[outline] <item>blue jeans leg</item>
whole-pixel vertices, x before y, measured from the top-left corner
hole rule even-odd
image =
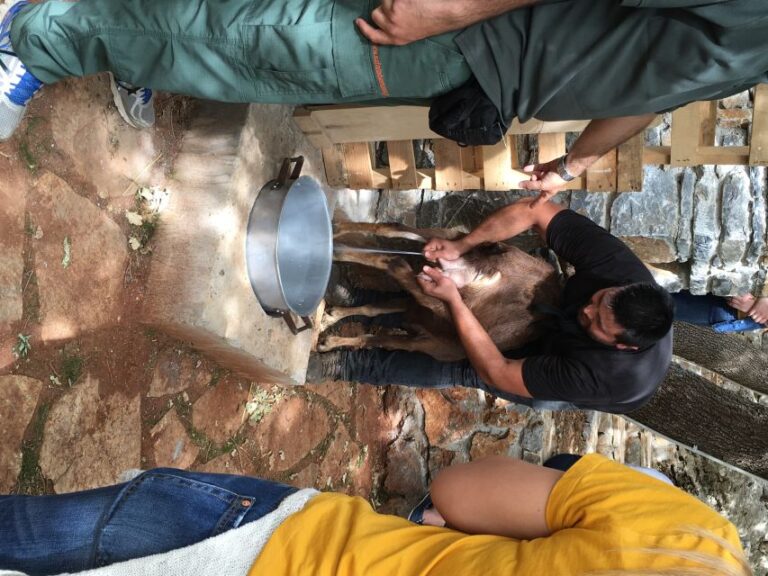
[[[341,354],[341,368],[340,379],[381,386],[393,384],[419,388],[445,388],[457,386],[481,389],[495,396],[536,409],[563,410],[579,409],[569,402],[554,400],[543,400],[527,398],[504,392],[494,388],[483,381],[468,360],[453,362],[442,362],[422,353],[376,349],[346,351]]]
[[[157,469],[142,474],[130,483],[100,490],[57,496],[33,497],[11,496],[0,498],[0,568],[21,570],[33,576],[83,570],[181,548],[258,519],[274,510],[285,497],[296,490],[292,487],[255,478],[190,472],[170,469]]]
[[[58,573],[65,570],[75,572],[91,568],[94,549],[94,537],[98,527],[125,485],[123,484],[90,491],[52,496],[0,496],[0,569],[15,569],[33,575]]]
[[[709,326],[721,322],[729,322],[737,319],[737,312],[727,304],[724,298],[711,295],[692,295],[687,290],[672,294],[675,304],[675,320],[697,325]]]

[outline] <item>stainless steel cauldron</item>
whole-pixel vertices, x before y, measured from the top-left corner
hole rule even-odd
[[[269,182],[261,189],[250,212],[246,238],[247,269],[252,288],[264,310],[270,315],[283,317],[294,334],[311,327],[309,316],[318,306],[328,285],[332,262],[332,223],[324,192],[318,182],[307,176],[300,176],[304,157],[285,159],[277,179]],[[304,325],[299,328],[293,318],[292,313],[302,317]]]

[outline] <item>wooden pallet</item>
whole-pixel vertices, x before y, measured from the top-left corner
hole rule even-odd
[[[582,131],[588,122],[514,122],[503,142],[494,146],[464,147],[443,139],[429,130],[426,106],[357,106],[323,106],[297,109],[294,118],[311,142],[322,150],[328,183],[333,186],[361,189],[381,188],[392,189],[431,189],[449,191],[474,190],[504,191],[518,187],[518,182],[528,179],[518,164],[515,134],[535,134],[538,139],[539,163],[565,154],[565,133]],[[586,189],[592,191],[623,191],[642,190],[644,164],[687,166],[707,164],[768,165],[768,84],[756,87],[752,119],[751,146],[715,147],[714,143],[717,102],[695,102],[674,112],[672,116],[672,146],[645,147],[642,134],[633,138],[595,163],[584,176],[569,183],[568,189]],[[416,139],[432,139],[435,162],[435,169],[416,168],[412,142]],[[374,142],[387,142],[389,167],[375,167]]]

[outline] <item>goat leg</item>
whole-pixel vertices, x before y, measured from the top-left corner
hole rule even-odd
[[[352,316],[357,316],[374,317],[379,315],[405,312],[407,308],[407,301],[400,299],[377,304],[371,304],[353,307],[338,307],[326,308],[320,326],[320,332],[324,331],[343,319]]]
[[[340,348],[381,348],[389,350],[398,350],[425,353],[441,361],[456,361],[464,358],[465,354],[460,345],[446,346],[445,342],[424,336],[404,334],[400,331],[396,332],[389,332],[383,331],[376,334],[366,334],[350,337],[330,336],[317,345],[317,352],[326,352]]]

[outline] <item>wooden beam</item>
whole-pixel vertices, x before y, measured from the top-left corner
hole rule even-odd
[[[424,106],[374,106],[352,105],[334,105],[330,106],[309,106],[300,108],[300,116],[309,115],[316,126],[308,128],[312,134],[320,130],[333,143],[351,143],[365,141],[409,140],[426,138],[437,139],[441,137],[429,129],[428,112],[429,108]],[[581,132],[586,126],[588,121],[575,121],[547,122],[534,119],[522,124],[514,120],[507,134],[520,134],[556,132]],[[306,124],[298,120],[303,131]]]
[[[750,165],[758,165],[763,166],[768,165],[768,84],[761,84],[755,87],[753,114],[753,119],[751,131],[751,143],[749,157],[748,161]]]
[[[443,139],[433,141],[433,148],[435,159],[435,189],[443,191],[460,191],[464,190],[463,180],[462,149],[457,143]]]
[[[548,162],[565,154],[566,150],[565,133],[543,133],[538,136],[538,163]]]
[[[641,191],[643,186],[643,163],[644,133],[641,132],[617,148],[617,188],[619,192],[632,191]]]
[[[508,137],[501,142],[493,146],[487,146],[483,147],[483,166],[484,188],[490,191],[506,191],[517,187],[520,178],[515,176],[512,169],[512,152],[516,147],[510,144],[512,138]]]
[[[358,142],[356,143],[350,143],[343,146],[347,175],[348,186],[353,189],[369,189],[374,188],[373,173],[373,167],[370,150],[369,143],[365,142]]]
[[[321,149],[327,182],[331,187],[348,187],[345,157],[343,146],[338,144],[332,144]]]
[[[671,146],[655,146],[653,147],[645,147],[643,154],[643,163],[653,165],[669,165],[671,160]]]
[[[671,166],[695,166],[698,162],[698,151],[701,141],[701,108],[699,102],[694,102],[676,110],[672,114],[671,155]]]
[[[697,158],[697,165],[749,165],[750,147],[746,146],[708,146],[699,148]]]
[[[718,100],[701,102],[700,112],[702,115],[700,140],[699,144],[703,146],[711,146],[715,145],[716,128],[718,111]]]
[[[615,149],[602,156],[587,170],[586,177],[586,189],[590,191],[599,191],[603,192],[610,191],[616,191],[617,187],[617,153]]]
[[[324,131],[322,125],[317,122],[312,116],[310,110],[304,107],[297,107],[294,112],[293,117],[294,121],[312,144],[319,149],[321,149],[332,146],[333,144]]]
[[[415,160],[413,149],[413,141],[409,140],[399,140],[397,141],[387,141],[387,147],[391,181],[394,189],[400,189],[411,190],[417,188],[418,184]]]

